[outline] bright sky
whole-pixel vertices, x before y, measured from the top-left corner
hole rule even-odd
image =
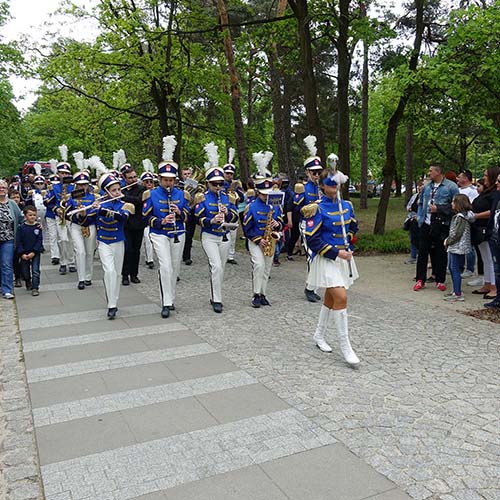
[[[57,16],[53,13],[58,9],[61,0],[10,0],[10,11],[12,18],[2,29],[2,38],[6,42],[19,39],[24,35],[28,35],[33,41],[41,40],[48,30],[81,39],[88,38],[89,32],[96,32],[82,25],[82,23],[68,22],[67,16],[62,23],[62,16]],[[26,111],[36,98],[35,91],[39,85],[39,81],[32,79],[28,80],[23,78],[11,77],[10,79],[16,98],[16,106],[22,111]],[[96,4],[96,0],[72,0],[78,5],[86,7]]]

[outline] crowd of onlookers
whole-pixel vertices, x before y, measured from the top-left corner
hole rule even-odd
[[[429,167],[428,178],[417,185],[417,191],[410,199],[407,206],[408,216],[405,222],[405,229],[409,230],[411,251],[407,264],[416,264],[416,274],[414,290],[419,291],[426,287],[426,283],[433,282],[440,291],[446,291],[446,273],[447,267],[451,277],[453,291],[443,298],[449,301],[464,301],[462,279],[469,279],[466,284],[476,288],[471,293],[481,295],[486,300],[485,307],[500,308],[500,299],[497,295],[497,286],[500,282],[500,167],[491,167],[485,170],[482,178],[473,183],[473,176],[469,170],[463,170],[457,175],[453,172],[445,172],[438,164]]]

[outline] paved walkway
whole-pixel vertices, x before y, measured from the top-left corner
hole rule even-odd
[[[16,295],[42,475],[47,500],[166,499],[361,499],[390,500],[417,499],[500,499],[500,444],[499,339],[497,326],[458,314],[456,305],[445,305],[436,289],[425,290],[425,295],[408,293],[412,270],[395,262],[398,258],[358,258],[362,279],[350,293],[352,341],[363,364],[359,371],[348,369],[337,350],[331,356],[320,352],[310,342],[320,305],[307,303],[303,297],[304,262],[287,263],[273,270],[268,295],[274,306],[257,310],[250,308],[250,268],[248,256],[239,256],[239,266],[227,266],[223,315],[214,315],[209,304],[208,266],[200,247],[195,247],[193,267],[182,266],[176,311],[167,321],[160,318],[156,272],[141,267],[142,284],[123,287],[116,321],[105,320],[104,295],[98,261],[92,289],[75,290],[75,275],[59,276],[54,266],[44,265],[42,295],[34,299],[21,289]]]

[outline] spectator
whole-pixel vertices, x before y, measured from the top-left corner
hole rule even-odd
[[[484,285],[479,289],[472,292],[474,294],[479,294],[483,295],[485,299],[495,299],[497,291],[495,281],[494,268],[490,246],[488,242],[487,227],[493,201],[496,197],[495,191],[497,177],[500,172],[500,167],[491,167],[484,171],[483,182],[484,180],[484,189],[472,203],[472,210],[475,215],[475,220],[472,227],[472,242],[478,246],[484,265]]]
[[[500,172],[496,180],[496,192],[493,200],[488,226],[489,241],[492,258],[494,264],[495,280],[497,287],[500,282]],[[485,304],[485,307],[492,308],[500,308],[500,298],[497,293],[497,297],[490,302]]]
[[[21,260],[19,255],[14,251],[13,265],[14,279],[14,287],[19,288],[17,287],[22,287],[21,276]],[[10,199],[16,202],[20,210],[22,211],[24,207],[24,202],[22,201],[20,193],[15,189],[9,188],[9,199]]]
[[[453,284],[453,292],[445,297],[444,300],[451,301],[463,301],[464,299],[461,288],[461,278],[460,269],[464,266],[465,257],[471,250],[471,228],[470,223],[474,217],[471,211],[471,204],[468,197],[464,194],[457,194],[453,199],[452,204],[452,208],[455,213],[451,221],[449,236],[444,240],[444,245],[447,249],[449,260],[449,268]]]
[[[417,185],[417,192],[413,194],[407,204],[407,209],[408,213],[407,218],[405,221],[405,230],[407,224],[410,238],[410,259],[406,260],[404,264],[415,264],[417,260],[418,250],[418,229],[417,214],[419,198],[424,185],[424,181],[419,181]]]
[[[416,282],[413,288],[416,292],[425,287],[427,276],[427,261],[430,256],[433,271],[435,275],[436,287],[441,291],[447,290],[445,285],[447,258],[447,253],[443,243],[448,235],[452,214],[451,203],[454,196],[459,193],[457,184],[445,178],[442,169],[439,165],[430,165],[428,174],[431,181],[423,189],[418,204],[417,220],[419,227],[419,237],[418,254],[416,270]]]
[[[15,246],[15,242],[18,226],[23,222],[23,216],[17,204],[12,200],[7,197],[8,185],[6,181],[0,180],[0,258],[1,288],[3,297],[7,299],[14,299],[13,288],[13,261]]]

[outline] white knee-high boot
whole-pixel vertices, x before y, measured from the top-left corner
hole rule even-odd
[[[330,317],[330,309],[323,304],[321,307],[317,325],[313,338],[317,346],[321,351],[326,352],[332,352],[332,349],[324,339],[324,335],[328,326],[329,321]]]
[[[346,362],[350,365],[354,367],[359,366],[360,361],[353,350],[350,343],[348,333],[348,326],[347,309],[342,309],[340,310],[332,310],[332,315],[334,318],[337,330],[340,347],[342,353]]]

